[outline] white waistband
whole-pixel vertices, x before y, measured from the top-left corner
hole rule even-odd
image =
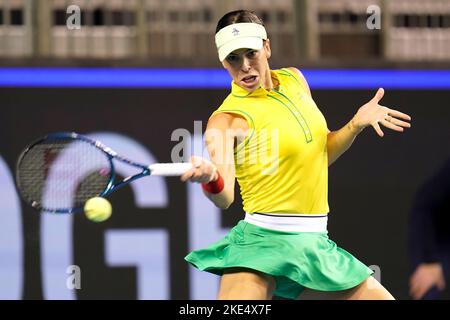
[[[285,214],[263,213],[251,213],[253,214],[246,213],[244,221],[261,227],[280,231],[297,232],[327,232],[327,224],[328,216],[325,214],[316,215],[318,214],[305,215],[293,214]]]

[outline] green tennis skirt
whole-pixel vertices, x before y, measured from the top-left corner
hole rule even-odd
[[[290,299],[296,299],[305,288],[323,291],[338,291],[355,287],[369,277],[373,271],[349,253],[339,247],[329,239],[327,232],[289,232],[273,230],[260,227],[241,220],[224,238],[203,249],[192,251],[184,259],[200,270],[220,275],[228,268],[242,267],[256,270],[269,275],[275,279],[276,285],[274,295]]]

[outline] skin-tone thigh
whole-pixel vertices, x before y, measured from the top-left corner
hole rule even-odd
[[[275,287],[275,281],[272,277],[260,272],[254,270],[242,268],[229,268],[223,275],[221,279],[219,292],[217,298],[220,300],[268,300],[272,299],[273,294]]]
[[[305,289],[300,295],[297,299],[304,300],[394,300],[395,298],[374,278],[371,276],[356,287],[347,290],[327,292],[309,289]]]

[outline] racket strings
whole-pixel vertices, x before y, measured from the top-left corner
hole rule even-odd
[[[105,153],[85,141],[65,138],[56,140],[44,140],[30,148],[23,156],[18,165],[18,185],[24,198],[37,208],[51,211],[82,207],[87,200],[101,194],[106,188],[112,176],[110,162]]]

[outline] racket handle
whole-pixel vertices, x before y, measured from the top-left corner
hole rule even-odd
[[[151,175],[164,176],[180,176],[193,167],[191,163],[155,163],[157,164],[153,164],[148,167],[151,171]]]

